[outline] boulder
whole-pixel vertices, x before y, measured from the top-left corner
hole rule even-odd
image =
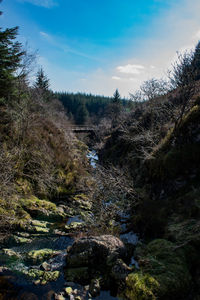
[[[2,250],[3,254],[10,258],[16,259],[21,258],[21,255],[13,250],[11,249],[4,249]]]
[[[119,258],[124,258],[126,255],[126,249],[122,241],[116,237],[111,235],[103,235],[99,236],[95,236],[80,238],[79,240],[75,241],[73,245],[69,248],[67,258],[67,267],[75,267],[92,266],[98,269],[104,268],[107,264],[107,258],[114,254],[115,262]]]
[[[121,259],[117,259],[117,260],[112,268],[111,273],[112,278],[117,282],[124,281],[128,275],[130,272],[131,274],[132,269],[133,268],[131,268],[124,263]]]

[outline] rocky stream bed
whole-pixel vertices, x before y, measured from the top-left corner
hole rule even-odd
[[[128,252],[124,242],[130,240],[131,244],[136,243],[137,239],[135,235],[130,233],[126,233],[121,235],[122,240],[114,236],[110,235],[93,236],[78,238],[74,239],[75,235],[74,227],[84,223],[74,222],[80,219],[75,216],[67,221],[67,226],[72,228],[74,232],[74,236],[66,232],[61,232],[54,230],[55,234],[42,232],[36,234],[17,232],[13,235],[9,237],[5,243],[1,245],[0,266],[0,291],[1,299],[71,299],[88,299],[96,297],[96,299],[117,299],[117,287],[116,283],[120,283],[130,272],[135,261],[128,256]],[[35,223],[42,228],[43,222],[35,220]]]
[[[115,225],[121,229],[118,237],[110,234],[93,235],[88,234],[87,227],[83,217],[85,213],[91,213],[91,204],[81,198],[75,201],[78,207],[65,207],[62,201],[56,205],[56,209],[51,210],[45,201],[40,208],[40,202],[34,198],[27,200],[29,212],[34,217],[29,221],[28,225],[19,227],[17,231],[6,237],[0,246],[0,299],[28,299],[32,300],[41,299],[55,299],[59,300],[70,299],[82,300],[95,298],[101,300],[110,300],[119,298],[118,293],[119,289],[126,277],[134,268],[139,268],[131,254],[134,246],[137,242],[137,236],[127,229],[128,215],[119,215],[119,221]],[[91,152],[88,156],[94,169],[95,169],[97,157],[95,152]],[[78,210],[79,214],[75,214]]]

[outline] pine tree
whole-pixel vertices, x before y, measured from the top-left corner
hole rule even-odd
[[[0,98],[4,98],[8,99],[11,94],[12,94],[14,86],[15,80],[15,72],[20,66],[20,64],[22,57],[25,53],[22,49],[22,48],[21,44],[15,41],[16,36],[18,32],[18,27],[13,27],[15,28],[8,28],[4,30],[3,31],[0,27]]]
[[[118,90],[117,88],[113,95],[113,103],[120,103],[120,95]]]
[[[45,75],[43,70],[42,67],[38,70],[36,77],[35,88],[36,88],[40,89],[44,91],[48,91],[49,89],[49,80],[46,75]]]
[[[89,116],[88,110],[87,109],[85,105],[85,104],[82,103],[78,108],[77,111],[76,116],[75,120],[76,118],[76,123],[80,125],[86,124],[85,123],[87,120]]]

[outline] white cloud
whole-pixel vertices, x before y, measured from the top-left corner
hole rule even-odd
[[[128,79],[130,80],[128,81],[132,81],[137,82],[137,79],[132,77]]]
[[[121,78],[117,76],[112,76],[112,79],[115,80],[120,80]]]
[[[18,0],[21,2],[27,2],[34,5],[43,7],[48,8],[55,7],[53,6],[58,6],[58,3],[54,0]]]
[[[145,68],[144,66],[135,64],[128,64],[123,66],[119,66],[116,68],[120,73],[129,74],[134,74],[136,75],[141,73]]]

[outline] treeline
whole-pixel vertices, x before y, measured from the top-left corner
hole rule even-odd
[[[117,98],[114,93],[113,97],[108,97],[96,95],[80,93],[69,93],[61,92],[59,93],[55,93],[55,96],[61,101],[65,108],[67,112],[69,119],[73,121],[77,124],[84,124],[89,122],[98,124],[100,120],[104,117],[108,115],[109,107],[114,103],[116,103],[122,107],[127,108],[131,105],[130,101],[126,99],[121,99],[119,94],[117,94]]]

